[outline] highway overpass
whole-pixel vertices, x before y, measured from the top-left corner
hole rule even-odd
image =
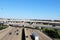
[[[56,28],[60,28],[60,21],[48,20],[50,21],[46,20],[36,20],[24,19],[16,20],[18,19],[0,19],[0,24],[4,23],[2,24],[7,25],[17,25],[21,26],[25,25],[23,26],[33,27],[37,26],[38,27],[45,27]]]

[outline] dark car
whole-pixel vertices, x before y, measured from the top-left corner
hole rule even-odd
[[[17,36],[19,33],[16,33]]]
[[[25,37],[28,38],[28,36]]]
[[[11,32],[8,34],[11,35],[13,33]]]
[[[15,31],[20,31],[18,29]]]

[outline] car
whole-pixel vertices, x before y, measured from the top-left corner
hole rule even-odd
[[[28,38],[28,36],[25,37]]]
[[[18,29],[15,31],[20,31]]]
[[[8,34],[11,35],[13,33],[11,32]]]
[[[17,36],[19,33],[16,33]]]

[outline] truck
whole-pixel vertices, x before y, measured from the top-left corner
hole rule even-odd
[[[33,32],[32,35],[33,40],[39,40],[39,37],[37,33],[35,32]]]

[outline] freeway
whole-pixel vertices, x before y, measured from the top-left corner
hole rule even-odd
[[[32,35],[33,32],[36,32],[38,34],[39,40],[52,40],[52,39],[40,31],[35,29],[30,29],[28,27],[26,32],[28,36],[29,37],[25,39],[29,40],[33,40],[30,35]]]
[[[40,27],[51,28],[60,29],[60,26],[55,26],[49,25],[37,24],[33,24],[35,25],[31,25],[31,27]]]
[[[0,39],[1,40],[21,40],[22,28],[15,28],[14,26],[13,28],[6,33],[3,37],[3,38]],[[17,31],[17,29],[18,29],[18,32]],[[2,34],[4,34],[3,32]],[[18,36],[17,34],[17,33],[18,33]]]
[[[0,34],[8,30],[9,29],[11,28],[9,26],[8,28],[1,30],[0,29]]]
[[[31,37],[32,32],[29,32],[31,31],[27,28],[25,28],[25,36],[26,40],[32,40]]]
[[[16,28],[20,31],[17,32],[16,31],[18,30],[14,31],[16,32],[15,34],[12,39],[13,40],[21,40],[22,38],[22,28]],[[18,34],[17,35],[17,33],[18,33]]]
[[[22,32],[23,26],[22,28],[16,27],[8,27],[8,28],[1,32],[0,33],[0,40],[22,40],[23,39],[22,35],[23,33]],[[31,37],[32,33],[35,32],[38,34],[39,38],[39,40],[53,40],[47,36],[43,33],[38,30],[29,28],[25,28],[24,27],[25,35],[26,40],[33,40]],[[23,36],[24,36],[24,35],[23,34]]]
[[[42,40],[52,40],[52,39],[48,37],[48,36],[41,32],[37,30],[33,30],[36,32],[37,32],[38,36],[39,34],[39,39]]]
[[[0,35],[0,40],[11,30],[13,29],[13,27],[9,27],[4,30],[1,30]]]

